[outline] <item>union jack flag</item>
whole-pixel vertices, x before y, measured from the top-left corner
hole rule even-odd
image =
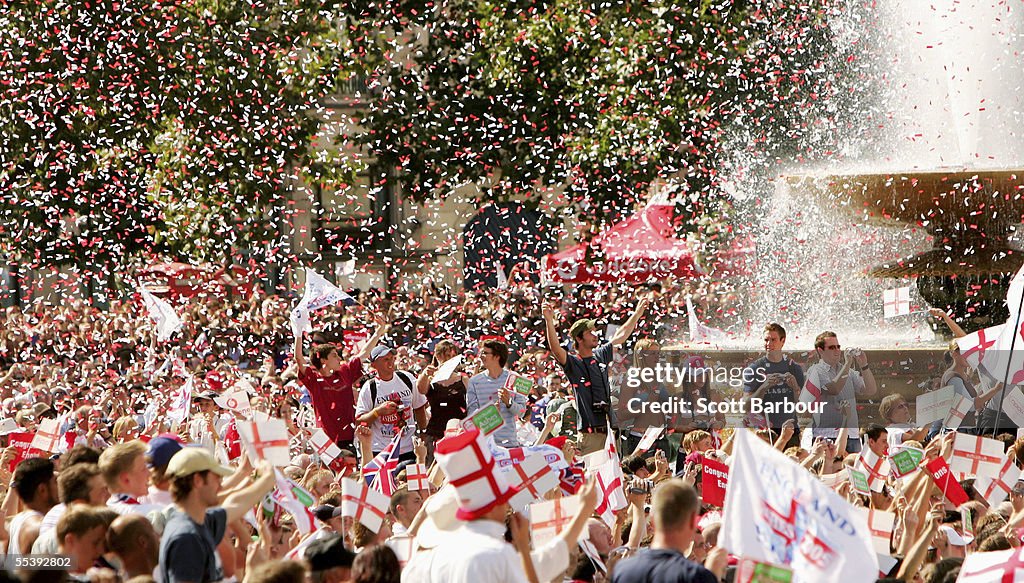
[[[584,482],[585,476],[584,462],[578,462],[560,471],[559,483],[562,494],[568,496],[578,493]]]
[[[394,473],[397,468],[401,451],[402,428],[399,429],[391,443],[364,466],[362,472],[367,485],[387,496],[391,496],[397,487],[394,480]]]

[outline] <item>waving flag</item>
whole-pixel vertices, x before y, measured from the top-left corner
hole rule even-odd
[[[316,502],[316,498],[309,492],[282,474],[279,470],[275,467],[276,487],[271,496],[272,500],[284,510],[290,513],[294,517],[297,528],[304,534],[308,534],[317,529],[315,518],[310,509]]]
[[[166,301],[155,296],[143,286],[140,286],[141,295],[150,317],[156,326],[157,338],[160,341],[167,341],[183,324],[172,306]]]
[[[724,342],[728,336],[725,331],[705,325],[699,321],[690,296],[686,296],[686,301],[688,316],[690,342],[694,344],[718,344]]]
[[[862,515],[848,502],[795,462],[759,439],[750,431],[738,430],[735,437],[734,454],[726,497],[720,542],[731,554],[773,563],[793,569],[793,583],[873,583],[878,577],[878,563],[871,533]]]
[[[393,471],[397,468],[399,456],[401,455],[401,439],[404,428],[400,427],[391,443],[364,466],[362,472],[367,485],[376,490],[390,496],[396,488],[394,481]],[[379,475],[383,469],[384,476]]]
[[[341,302],[346,305],[353,305],[357,302],[353,298],[310,268],[306,268],[306,278],[304,295],[291,314],[291,324],[296,337],[303,332],[308,332],[312,330],[309,320],[309,314],[318,310]]]
[[[194,382],[194,377],[190,375],[173,398],[167,413],[167,418],[171,421],[179,424],[185,421],[189,415]]]

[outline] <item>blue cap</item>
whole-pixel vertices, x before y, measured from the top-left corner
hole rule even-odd
[[[151,468],[165,469],[168,465],[174,455],[183,448],[182,443],[174,436],[169,436],[165,434],[154,438],[149,443],[147,453],[147,466]]]

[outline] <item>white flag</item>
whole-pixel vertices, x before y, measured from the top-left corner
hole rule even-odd
[[[961,566],[957,583],[1004,583],[1011,582],[1015,583],[1024,582],[1024,549],[1012,549],[1003,551],[981,552],[969,553]]]
[[[167,417],[170,422],[180,424],[186,420],[189,416],[192,395],[194,383],[194,377],[189,375],[186,381],[180,388],[172,400],[168,409]]]
[[[883,290],[883,314],[885,319],[910,314],[910,286]]]
[[[252,414],[251,406],[248,394],[245,390],[235,390],[216,397],[213,399],[217,405],[227,410],[239,413],[242,417],[248,419]],[[241,385],[237,382],[234,386],[235,389],[240,389]]]
[[[283,509],[291,514],[299,531],[305,534],[309,534],[318,528],[310,507],[314,506],[317,502],[316,498],[309,492],[282,474],[280,470],[275,467],[276,487],[270,497]]]
[[[1006,324],[999,325],[983,329],[957,339],[956,340],[962,356],[972,368],[978,368],[984,360],[986,351],[990,350],[995,351],[995,347]]]
[[[508,280],[503,267],[500,262],[496,261],[495,263],[496,267],[497,283],[497,289],[507,289],[509,284]]]
[[[305,303],[307,309],[312,312],[342,302],[346,305],[354,305],[355,301],[352,297],[311,269],[306,267],[305,293],[300,303]]]
[[[312,269],[306,267],[306,277],[304,294],[298,305],[291,312],[291,325],[293,333],[297,338],[302,332],[310,332],[312,328],[309,319],[310,313],[340,302],[346,305],[354,305],[356,300],[328,281]]]
[[[857,508],[856,510],[860,513],[866,522],[870,531],[876,552],[881,555],[889,555],[891,552],[891,539],[894,528],[896,515],[893,513],[872,508]]]
[[[243,444],[250,459],[255,460],[267,459],[275,467],[288,466],[290,462],[289,449],[289,436],[286,421],[275,418],[270,418],[265,420],[245,421],[238,421],[236,425]]]
[[[367,486],[365,480],[354,480],[350,478],[343,478],[341,482],[342,488],[342,496],[341,500],[342,516],[353,518],[364,525],[372,532],[378,532],[389,509],[390,499],[382,493]]]
[[[157,338],[160,341],[165,341],[169,339],[174,332],[181,328],[183,323],[176,313],[173,307],[166,301],[155,296],[144,287],[140,285],[140,290],[142,298],[152,320],[156,326]]]
[[[722,545],[732,554],[786,566],[794,570],[794,583],[871,583],[878,578],[878,564],[871,534],[865,521],[852,505],[795,462],[758,438],[750,430],[737,430],[723,517]]]
[[[725,331],[715,328],[707,326],[700,322],[695,311],[691,298],[687,295],[686,302],[688,312],[689,332],[690,342],[696,344],[719,344],[725,341],[728,335]]]

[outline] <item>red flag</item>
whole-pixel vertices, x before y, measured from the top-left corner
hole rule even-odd
[[[227,455],[229,460],[235,460],[241,456],[241,442],[235,419],[233,417],[225,431],[224,440],[223,440]]]
[[[958,507],[970,499],[959,483],[954,477],[945,459],[941,457],[937,457],[925,466],[937,486],[942,490],[944,495],[954,507]]]

